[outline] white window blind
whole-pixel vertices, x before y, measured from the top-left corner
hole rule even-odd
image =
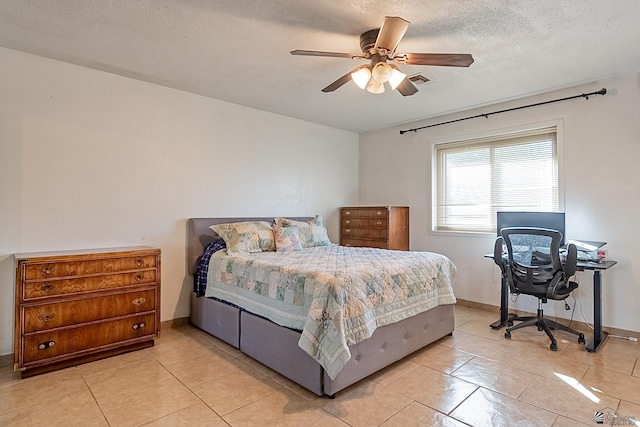
[[[557,144],[557,130],[555,126],[541,129],[436,145],[435,150],[435,195],[434,230],[445,231],[496,232],[496,211],[559,211]]]

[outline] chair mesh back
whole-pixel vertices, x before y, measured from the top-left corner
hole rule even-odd
[[[525,234],[510,234],[513,262],[518,265],[524,267],[543,271],[548,268],[553,267],[550,250],[552,240],[550,236],[544,236]]]
[[[559,247],[562,236],[558,231],[553,230],[529,228],[507,228],[502,230],[502,235],[507,247],[509,269],[513,279],[509,284],[516,288],[511,291],[532,291],[534,286],[539,285],[546,286],[556,273],[562,269],[559,257]]]

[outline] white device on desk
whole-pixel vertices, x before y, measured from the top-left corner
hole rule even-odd
[[[602,242],[582,240],[569,240],[565,243],[568,245],[571,244],[575,245],[578,251],[578,261],[585,261],[598,263],[602,261],[606,261],[606,252],[599,249],[607,243],[606,242]]]

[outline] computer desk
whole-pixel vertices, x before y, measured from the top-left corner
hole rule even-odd
[[[602,306],[601,283],[601,272],[610,268],[617,264],[617,261],[612,260],[597,262],[577,261],[577,271],[583,271],[587,270],[593,272],[593,285],[594,291],[593,295],[594,309],[594,313],[593,338],[585,344],[585,348],[588,352],[595,353],[604,343],[608,334],[602,330]],[[500,319],[490,324],[491,328],[495,329],[502,328],[517,315],[508,312],[508,305],[509,289],[506,279],[501,278],[501,291],[500,314]],[[493,259],[493,254],[489,254],[484,257]]]

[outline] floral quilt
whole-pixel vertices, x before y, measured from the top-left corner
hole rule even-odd
[[[240,306],[250,312],[267,318],[280,325],[302,331],[298,346],[320,363],[332,380],[351,357],[348,346],[369,338],[376,328],[408,318],[442,304],[452,304],[456,302],[452,286],[456,270],[455,265],[444,255],[427,252],[395,251],[371,248],[356,248],[332,245],[306,248],[302,250],[284,253],[272,252],[227,255],[222,250],[211,256],[205,296],[218,298]]]

